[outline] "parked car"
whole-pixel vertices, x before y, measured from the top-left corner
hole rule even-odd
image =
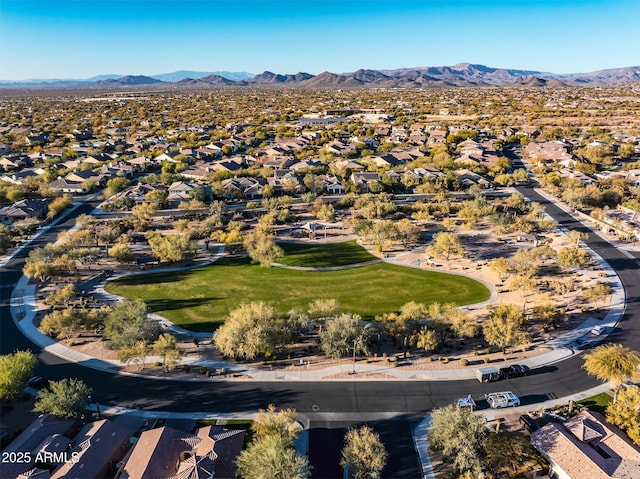
[[[45,389],[49,387],[49,382],[47,379],[40,376],[35,376],[31,378],[30,378],[27,383],[29,387],[39,390]]]
[[[589,340],[585,338],[579,338],[574,341],[569,344],[569,345],[572,349],[581,350],[586,349],[589,345]]]
[[[499,381],[502,377],[499,370],[495,367],[484,367],[476,369],[476,377],[481,383],[488,382]]]
[[[520,405],[520,399],[513,392],[509,391],[500,392],[485,394],[485,398],[491,408],[496,408],[515,407]]]
[[[522,414],[519,418],[519,423],[530,433],[539,429],[541,427],[540,426],[537,419],[533,419],[532,417],[527,414]]]
[[[530,368],[525,365],[515,364],[504,368],[500,368],[500,373],[503,378],[507,379],[517,377],[527,376],[530,375]]]
[[[601,325],[596,325],[598,326],[593,327],[590,332],[592,334],[597,336],[603,334],[605,330],[605,327]]]

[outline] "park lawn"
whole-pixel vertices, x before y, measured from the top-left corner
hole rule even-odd
[[[348,265],[362,263],[378,259],[378,258],[368,252],[354,240],[344,242],[321,244],[279,243],[285,252],[285,256],[277,260],[277,262],[291,266],[312,267],[331,267]]]
[[[421,303],[451,302],[461,306],[487,300],[491,294],[484,285],[466,277],[382,263],[335,271],[301,271],[275,267],[267,268],[250,264],[249,258],[225,258],[209,266],[178,272],[130,276],[107,283],[106,291],[131,299],[142,299],[156,313],[183,327],[196,331],[213,331],[233,309],[243,302],[265,301],[284,314],[293,308],[306,309],[312,300],[320,298],[337,298],[344,312],[356,313],[369,320],[382,313],[396,311],[409,300]]]

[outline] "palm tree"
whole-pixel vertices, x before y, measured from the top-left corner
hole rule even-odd
[[[587,371],[589,375],[611,383],[614,389],[614,402],[617,398],[617,394],[620,387],[624,381],[640,376],[640,357],[638,353],[620,344],[601,345],[591,352],[585,355],[583,367]]]

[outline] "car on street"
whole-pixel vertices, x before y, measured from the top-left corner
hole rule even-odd
[[[40,390],[45,389],[49,387],[49,382],[47,379],[40,376],[35,376],[31,378],[30,378],[27,383],[29,387],[31,387],[37,390]]]
[[[586,349],[589,345],[590,343],[588,339],[584,338],[578,338],[569,344],[569,347],[576,350],[581,350]]]
[[[520,399],[513,392],[509,391],[500,392],[492,393],[485,394],[485,399],[491,408],[500,408],[513,407],[520,406]]]
[[[593,327],[590,332],[592,334],[597,336],[603,334],[605,330],[605,327],[601,325],[596,325],[598,326]]]
[[[514,364],[507,367],[500,368],[500,374],[502,378],[507,379],[518,377],[526,376],[530,375],[530,369],[527,365]]]

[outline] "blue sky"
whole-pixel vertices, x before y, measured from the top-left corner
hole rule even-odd
[[[581,72],[640,64],[640,2],[636,0],[416,0],[234,0],[0,0],[0,79],[57,78],[85,78],[100,74],[158,74],[182,69],[202,71],[228,70],[233,71],[293,73],[303,71],[316,74],[326,70],[338,73],[364,68],[387,69],[406,67],[452,65],[459,62],[479,63],[487,66],[567,73]]]

